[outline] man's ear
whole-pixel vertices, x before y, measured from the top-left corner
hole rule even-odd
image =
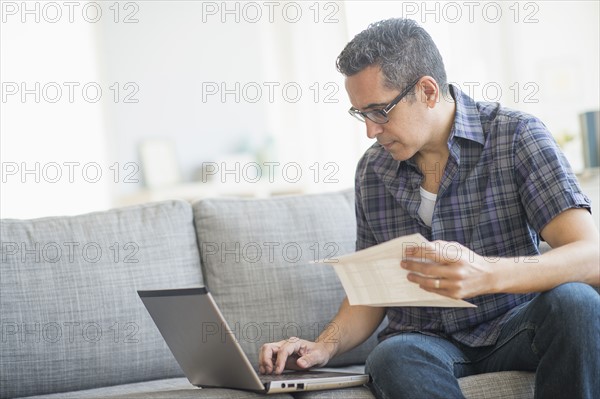
[[[433,77],[429,76],[424,76],[420,81],[418,85],[420,90],[419,91],[421,94],[421,102],[425,104],[429,108],[434,108],[439,101],[440,93],[439,87],[436,81]]]

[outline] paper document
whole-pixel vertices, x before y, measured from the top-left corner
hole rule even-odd
[[[316,262],[331,265],[337,273],[347,295],[350,305],[362,305],[387,307],[398,306],[458,307],[477,307],[470,303],[423,290],[418,285],[407,280],[408,272],[400,266],[406,248],[410,246],[417,246],[424,245],[428,242],[420,233],[407,236],[400,237],[363,250],[336,258],[327,259]]]

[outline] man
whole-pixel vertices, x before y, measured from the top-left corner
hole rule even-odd
[[[358,345],[371,335],[387,314],[390,323],[379,335],[380,343],[368,357],[366,370],[372,377],[371,390],[380,398],[462,398],[457,378],[473,374],[505,370],[536,370],[536,397],[600,398],[598,377],[600,352],[599,294],[588,284],[600,285],[599,234],[591,218],[589,199],[582,193],[568,163],[543,124],[534,117],[490,103],[477,103],[447,82],[442,59],[430,36],[412,20],[392,19],[376,23],[355,37],[338,56],[337,67],[346,77],[346,87],[352,107],[350,113],[365,123],[368,137],[377,140],[357,164],[356,183],[357,250],[417,231],[433,242],[428,247],[408,249],[400,266],[409,271],[408,279],[429,291],[455,298],[467,299],[478,308],[377,308],[349,305],[345,299],[333,321],[337,329],[337,340],[324,339],[311,342],[295,338],[262,346],[258,365],[262,373],[281,373],[284,368],[301,369],[325,365],[331,358]],[[541,256],[537,246],[541,238],[553,248]]]

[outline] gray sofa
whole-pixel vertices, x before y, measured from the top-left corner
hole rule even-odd
[[[53,217],[30,220],[1,220],[0,316],[1,320],[0,375],[0,397],[74,398],[253,398],[259,394],[225,389],[197,389],[187,381],[137,295],[136,290],[206,286],[214,297],[249,357],[255,361],[261,344],[294,335],[313,340],[336,312],[344,293],[332,269],[328,266],[309,264],[313,260],[354,251],[355,237],[353,192],[256,199],[208,199],[191,204],[181,201],[159,202],[72,217]],[[533,398],[533,373],[505,372],[468,377],[459,381],[467,398]],[[374,336],[362,346],[333,360],[329,367],[360,370],[376,341]],[[373,398],[367,387],[295,394],[295,398]],[[273,397],[292,398],[291,394]]]

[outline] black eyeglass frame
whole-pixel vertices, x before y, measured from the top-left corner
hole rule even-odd
[[[358,120],[365,123],[367,118],[368,119],[375,123],[380,124],[385,124],[390,121],[388,115],[399,102],[410,93],[410,92],[416,85],[420,81],[421,76],[408,86],[396,97],[387,105],[383,108],[364,112],[352,107],[348,110],[349,114],[356,118]],[[382,118],[381,121],[375,120],[376,116],[372,117],[374,115],[378,115]]]

